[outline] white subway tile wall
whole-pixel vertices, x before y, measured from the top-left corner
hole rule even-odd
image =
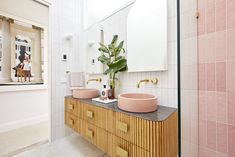
[[[172,0],[168,0],[168,43],[167,47],[168,51],[168,66],[167,64],[168,69],[167,71],[155,72],[145,72],[127,73],[127,72],[119,74],[119,79],[117,83],[116,90],[116,95],[127,92],[149,93],[157,96],[159,105],[167,106],[172,107],[177,107],[177,44],[176,39],[177,41],[177,30],[176,5],[176,1]],[[125,31],[126,24],[125,20],[126,20],[129,7],[123,10],[104,21],[101,24],[104,30],[105,34],[105,39],[112,37],[113,34],[116,33],[120,35],[121,39],[126,41],[126,35]],[[92,88],[101,89],[103,84],[107,84],[107,76],[97,75],[87,75],[86,78],[103,77],[103,83],[92,82],[87,85],[87,88]],[[150,83],[146,84],[141,84],[140,88],[137,88],[137,82],[141,79],[145,79],[157,78],[159,81],[157,85],[154,85]],[[145,59],[143,62],[147,62]],[[109,40],[105,42],[110,42]]]
[[[52,140],[56,140],[72,133],[70,129],[64,125],[64,96],[70,94],[66,80],[67,76],[66,71],[77,71],[79,64],[79,52],[78,54],[79,47],[78,42],[79,44],[79,32],[81,31],[80,24],[81,19],[80,17],[82,12],[81,5],[80,6],[81,1],[77,0],[51,0],[52,5],[50,7],[50,42],[51,62],[52,60],[51,69],[52,69],[51,74],[52,83],[51,81],[52,94],[51,92],[52,100],[51,113],[52,127],[51,132],[52,130]],[[67,53],[68,57],[67,61],[62,61],[62,55]],[[66,40],[66,36],[70,34],[72,35],[71,40]]]

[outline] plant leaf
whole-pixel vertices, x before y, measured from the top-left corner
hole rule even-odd
[[[113,44],[109,44],[108,47],[111,54],[111,57],[115,56],[114,51],[115,53],[115,46]]]
[[[124,41],[122,41],[116,46],[118,39],[118,35],[114,35],[112,40],[110,44],[108,45],[107,46],[102,43],[100,43],[100,46],[99,51],[104,52],[101,56],[98,57],[98,60],[102,63],[108,66],[104,73],[105,75],[109,74],[111,76],[109,77],[115,76],[116,73],[126,71],[128,68],[127,64],[127,60],[126,60],[125,56],[119,54],[122,52],[125,53],[125,49],[123,48],[124,44]],[[108,56],[104,54],[107,53],[108,55]]]
[[[116,49],[115,54],[115,56],[119,56],[121,51],[124,50],[123,53],[125,52],[124,47],[123,49],[124,41],[121,41]]]
[[[109,67],[114,68],[114,67],[120,65],[118,64],[123,64],[127,62],[125,58],[122,58],[120,59],[116,61],[115,61],[109,65]]]
[[[109,53],[109,50],[103,47],[101,47],[97,49],[101,52],[108,53]]]
[[[115,61],[117,61],[121,59],[125,59],[125,57],[123,56],[118,56]]]
[[[104,55],[102,55],[98,57],[98,61],[99,61],[104,64],[109,65],[110,63],[110,59]]]
[[[109,44],[108,47],[111,52],[113,49],[113,48],[112,44]]]
[[[112,69],[109,68],[105,70],[104,75],[106,75],[110,73],[111,73]]]
[[[122,48],[124,54],[126,52],[124,48]]]
[[[123,72],[128,70],[128,67],[127,64],[124,68],[119,71],[119,72]]]
[[[109,50],[104,44],[100,43],[99,42],[100,46],[98,49],[100,52],[109,53],[110,53]]]
[[[118,37],[118,35],[114,35],[112,40],[111,44],[115,45],[117,41]]]
[[[111,70],[112,68],[112,72],[116,73],[119,72],[119,71],[127,66],[127,60],[124,58],[123,58],[119,60],[114,62],[115,63],[110,63],[112,64],[108,65]]]
[[[121,50],[123,48],[124,42],[125,41],[121,41],[118,46],[117,48]]]

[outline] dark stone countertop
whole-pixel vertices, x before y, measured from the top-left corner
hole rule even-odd
[[[94,105],[99,107],[103,107],[103,108],[112,110],[116,112],[119,112],[124,113],[128,115],[140,118],[147,120],[158,122],[159,121],[163,121],[167,119],[170,115],[177,111],[177,109],[175,108],[169,107],[158,105],[158,110],[150,113],[136,113],[124,111],[118,108],[118,102],[115,102],[107,104],[102,103],[95,101],[90,100],[92,99],[78,99],[74,98],[71,96],[66,96],[66,98],[74,99],[79,100],[79,101],[87,104]]]

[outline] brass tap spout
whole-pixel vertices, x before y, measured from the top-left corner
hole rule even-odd
[[[146,79],[138,81],[137,86],[137,88],[140,88],[140,84],[144,82],[147,83],[151,80],[148,79]]]
[[[156,78],[153,79],[149,80],[151,79],[146,79],[138,81],[137,86],[137,88],[140,88],[140,84],[144,82],[145,83],[151,82],[152,84],[156,85],[158,83],[158,79]]]
[[[87,80],[86,84],[87,82],[87,84],[92,81],[101,82],[102,82],[102,78],[97,78],[95,79],[91,79]]]

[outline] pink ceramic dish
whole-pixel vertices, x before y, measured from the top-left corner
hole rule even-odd
[[[74,98],[85,99],[90,99],[95,98],[99,96],[99,91],[95,89],[74,89],[72,93]]]
[[[149,94],[137,93],[126,93],[124,94],[120,94],[118,97],[118,107],[123,110],[130,112],[136,112],[141,113],[152,112],[157,110],[157,98],[154,96]]]

